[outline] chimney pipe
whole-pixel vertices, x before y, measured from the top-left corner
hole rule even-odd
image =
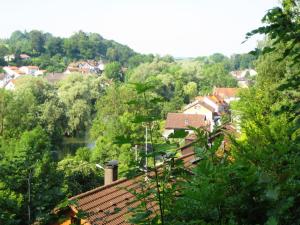
[[[110,184],[118,179],[118,161],[116,160],[110,160],[106,165],[104,169],[104,185],[106,185]]]

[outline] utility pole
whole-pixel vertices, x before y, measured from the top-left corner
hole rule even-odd
[[[32,173],[31,168],[29,173],[28,180],[28,225],[32,224],[31,223],[31,179]]]
[[[148,160],[147,157],[148,159],[147,153],[148,155],[148,142],[147,144],[148,141],[147,136],[148,138],[148,133],[147,124],[146,126],[145,130],[146,128],[145,141],[145,151],[146,155],[145,164],[146,171],[148,167]]]

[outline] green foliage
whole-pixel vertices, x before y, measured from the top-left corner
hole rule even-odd
[[[300,4],[298,0],[282,0],[282,6],[275,7],[267,12],[269,13],[264,16],[262,20],[266,25],[258,28],[248,33],[247,32],[246,40],[256,34],[267,34],[269,38],[273,41],[273,46],[266,46],[262,51],[262,53],[267,53],[276,50],[280,49],[277,44],[281,43],[285,43],[285,48],[281,59],[282,59],[288,56],[292,57],[294,62],[299,62],[300,58],[299,49],[300,49],[299,40],[299,20],[300,22],[299,6]]]
[[[50,72],[60,72],[64,71],[69,63],[76,60],[99,59],[109,62],[117,61],[119,63],[124,66],[131,67],[137,66],[137,65],[146,61],[152,61],[153,56],[143,55],[136,53],[128,47],[113,41],[106,40],[98,34],[94,33],[86,33],[82,31],[75,33],[70,38],[65,38],[55,37],[51,34],[36,30],[33,30],[29,32],[16,31],[12,33],[10,38],[2,42],[6,45],[0,44],[0,66],[6,64],[2,57],[8,54],[15,54],[16,58],[12,63],[20,66],[30,64],[36,65],[43,69],[45,69]],[[18,57],[21,53],[26,53],[32,57],[28,60],[22,60]]]
[[[96,146],[92,153],[92,162],[103,164],[109,160],[116,159],[120,161],[120,168],[119,170],[121,173],[127,170],[129,165],[132,165],[134,158],[134,152],[131,150],[135,143],[118,143],[119,137],[123,137],[127,140],[134,140],[141,141],[143,137],[143,128],[134,123],[133,120],[134,115],[140,112],[141,108],[127,103],[135,98],[136,94],[130,87],[113,85],[106,89],[106,94],[98,100],[96,108],[97,108],[97,113],[91,131],[91,135],[96,141]]]
[[[94,113],[94,105],[96,101],[100,96],[103,89],[103,79],[92,76],[83,76],[80,74],[73,74],[66,79],[62,81],[59,85],[57,92],[58,97],[65,107],[65,115],[68,122],[65,131],[66,135],[80,135],[82,130],[84,131],[90,126],[93,113]]]
[[[0,131],[0,135],[9,138],[18,138],[22,132],[33,128],[38,125],[42,126],[53,139],[53,141],[58,140],[63,131],[64,123],[64,108],[56,93],[56,90],[44,80],[40,78],[25,77],[21,79],[18,79],[17,88],[13,93],[2,89],[0,92],[0,99],[1,109],[0,116],[1,120]]]
[[[189,103],[198,93],[203,94],[210,93],[214,86],[227,87],[237,87],[237,82],[229,73],[226,62],[215,63],[215,62],[204,64],[198,60],[184,62],[164,61],[157,57],[153,62],[141,64],[136,68],[129,70],[126,74],[126,79],[128,83],[143,82],[156,82],[155,88],[155,92],[165,100],[165,102],[159,105],[162,107],[161,112],[164,117],[169,112],[178,110],[182,107],[184,103]]]
[[[50,141],[45,132],[39,126],[31,131],[27,131],[22,134],[19,141],[13,140],[9,142],[3,141],[0,146],[0,152],[3,154],[0,162],[1,168],[1,193],[5,194],[1,198],[1,202],[0,206],[4,214],[1,214],[0,221],[4,222],[9,215],[10,218],[9,222],[17,224],[23,224],[24,220],[31,224],[34,220],[47,221],[51,216],[51,210],[65,197],[61,189],[63,174],[56,171],[56,165],[51,156],[51,148]],[[4,196],[8,197],[3,199]]]
[[[253,68],[254,66],[253,64],[256,59],[258,58],[251,54],[235,54],[230,57],[231,66],[232,70],[238,70],[242,69]]]
[[[121,69],[121,64],[117,62],[112,62],[110,63],[105,65],[105,76],[109,79],[111,79],[115,81],[122,81],[124,80],[123,75]]]
[[[95,164],[88,161],[89,157],[87,157],[87,153],[84,149],[79,149],[76,153],[75,157],[70,156],[66,157],[58,163],[58,170],[64,173],[64,186],[66,190],[67,196],[70,197],[87,191],[99,186],[103,185],[103,171],[99,170],[95,165]],[[87,151],[91,151],[88,148]]]
[[[290,49],[288,34],[293,28],[299,26],[298,16],[290,17],[291,13],[300,9],[297,1],[283,1],[283,8],[275,8],[269,11],[264,20],[271,25],[258,29],[253,33],[267,33],[271,39],[268,54],[265,50],[258,60],[256,66],[258,74],[255,86],[242,92],[240,101],[235,104],[234,109],[239,116],[242,135],[240,139],[231,140],[232,144],[230,152],[235,160],[229,160],[229,156],[222,159],[216,153],[207,158],[200,152],[202,160],[195,169],[193,178],[182,186],[183,191],[173,207],[171,224],[299,224],[299,172],[299,93],[299,64],[296,51]]]

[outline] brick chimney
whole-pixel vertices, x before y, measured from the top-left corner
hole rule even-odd
[[[106,185],[110,184],[118,179],[118,161],[116,160],[110,160],[106,165],[104,169],[104,185]]]

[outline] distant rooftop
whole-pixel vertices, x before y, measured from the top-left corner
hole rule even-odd
[[[188,129],[189,125],[190,126],[198,128],[201,127],[205,127],[208,125],[206,120],[206,116],[204,115],[197,114],[193,114],[173,113],[168,113],[165,128],[168,129]]]

